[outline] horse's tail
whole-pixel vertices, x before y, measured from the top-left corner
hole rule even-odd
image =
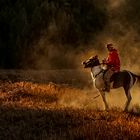
[[[137,81],[140,85],[140,75],[138,75],[134,74],[134,76],[137,80]]]

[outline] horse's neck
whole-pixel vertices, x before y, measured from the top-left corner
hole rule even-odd
[[[92,68],[91,69],[91,73],[93,78],[95,78],[97,74],[98,75],[103,69],[102,70],[101,65],[97,65],[99,66],[96,66]]]

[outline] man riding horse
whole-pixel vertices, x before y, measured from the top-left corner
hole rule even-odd
[[[107,58],[103,60],[103,64],[106,64],[107,66],[107,71],[105,73],[104,77],[105,83],[105,87],[104,91],[105,91],[109,92],[110,90],[110,82],[111,76],[115,73],[120,71],[120,61],[119,56],[117,51],[113,46],[113,44],[109,43],[111,44],[107,44],[106,47],[108,50],[109,51],[108,56]]]
[[[131,89],[137,81],[140,82],[140,75],[137,75],[127,70],[124,70],[120,71],[120,62],[118,54],[116,49],[113,48],[112,44],[109,44],[106,46],[109,52],[109,53],[108,57],[104,60],[104,64],[106,64],[108,68],[106,71],[103,67],[102,67],[97,55],[91,57],[82,63],[84,66],[84,68],[90,68],[91,70],[91,77],[93,81],[94,87],[100,92],[100,96],[101,94],[105,106],[105,110],[108,110],[109,108],[106,98],[105,92],[110,90],[110,80],[112,83],[111,89],[115,89],[118,88],[123,87],[125,94],[127,98],[125,105],[124,111],[128,111],[128,108],[130,104],[132,98],[131,95]],[[105,81],[107,86],[105,87]]]

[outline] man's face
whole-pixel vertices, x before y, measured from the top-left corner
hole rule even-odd
[[[107,47],[108,51],[111,51],[112,49],[112,47]]]

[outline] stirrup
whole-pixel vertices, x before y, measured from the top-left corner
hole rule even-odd
[[[110,92],[110,88],[104,88],[103,91],[106,92]]]

